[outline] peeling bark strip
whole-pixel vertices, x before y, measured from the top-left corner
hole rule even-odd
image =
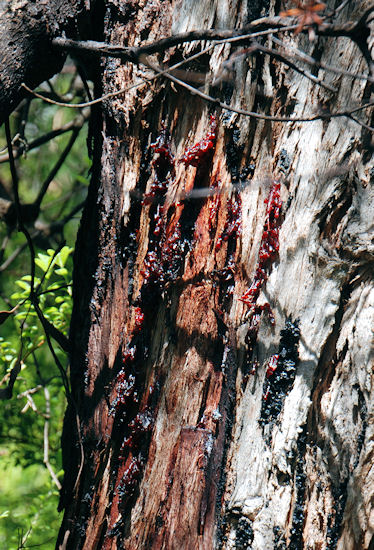
[[[374,168],[368,128],[349,122],[343,126],[337,118],[286,127],[266,120],[246,120],[232,113],[209,112],[201,100],[165,81],[106,101],[92,124],[96,129],[94,175],[77,245],[75,281],[75,307],[72,322],[72,386],[79,411],[84,452],[83,465],[72,429],[73,411],[67,413],[64,435],[64,485],[60,504],[66,509],[57,548],[75,550],[251,548],[257,550],[278,548],[369,549],[373,539],[373,408],[371,331],[374,321],[373,251],[370,232],[374,202],[371,181]],[[279,114],[301,118],[306,110],[319,113],[328,103],[337,110],[368,97],[369,89],[364,80],[350,80],[323,72],[324,88],[262,55],[248,61],[227,43],[197,59],[187,69],[219,76],[229,60],[232,81],[206,82],[206,91],[235,108],[251,110],[277,118]],[[243,1],[115,2],[106,4],[103,42],[133,48],[173,35],[199,29],[243,29],[254,9],[258,18],[262,7]],[[328,66],[344,63],[345,68],[362,74],[365,64],[350,41],[337,38],[314,42],[290,34],[287,40]],[[107,58],[97,81],[104,95],[135,84],[150,74],[149,69]],[[174,64],[202,46],[190,42],[155,57],[156,63]],[[338,23],[357,20],[369,5],[357,0],[338,12]],[[248,353],[254,369],[251,377],[247,371]]]

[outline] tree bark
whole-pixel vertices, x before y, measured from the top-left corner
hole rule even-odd
[[[86,32],[90,17],[82,0],[45,0],[36,2],[24,0],[0,0],[0,18],[1,22],[0,39],[0,124],[2,124],[25,95],[25,91],[21,86],[22,82],[33,88],[48,79],[61,70],[66,56],[51,46],[53,38],[66,34],[70,37],[75,38]]]
[[[372,222],[373,200],[373,168],[371,132],[348,118],[300,123],[273,123],[219,111],[167,81],[129,90],[124,96],[108,100],[94,113],[95,143],[93,177],[78,239],[75,258],[74,310],[71,328],[71,374],[73,397],[65,419],[63,445],[65,477],[60,506],[66,510],[57,545],[61,549],[85,549],[274,548],[369,549],[374,544],[372,462],[373,421],[372,338],[374,304]],[[262,55],[250,60],[237,59],[231,79],[214,92],[232,105],[272,115],[308,116],[323,107],[336,111],[368,100],[371,88],[367,83],[327,73],[323,80],[339,90],[334,95]],[[240,27],[275,8],[236,0],[181,1],[177,2],[109,2],[106,7],[104,38],[108,43],[132,46],[187,30]],[[289,37],[323,62],[361,73],[366,67],[356,45],[346,38],[321,38],[309,44],[307,36]],[[103,94],[136,83],[153,72],[115,60],[103,61]],[[229,45],[222,45],[195,63],[194,72],[217,74],[232,52]],[[194,42],[151,61],[170,64],[201,48]],[[358,0],[343,9],[339,17],[353,20],[369,6]],[[187,195],[200,189],[214,193],[210,196]],[[369,111],[361,121],[370,125]]]

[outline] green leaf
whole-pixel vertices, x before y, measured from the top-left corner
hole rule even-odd
[[[47,292],[53,294],[53,290],[54,291],[60,288],[61,285],[58,283],[53,283],[46,288]]]
[[[88,185],[89,184],[89,180],[85,177],[81,175],[78,174],[75,179],[81,183]]]
[[[66,277],[64,276],[67,276],[69,272],[68,271],[65,267],[57,269],[55,271],[56,274]]]
[[[36,265],[41,268],[43,272],[46,273],[50,265],[51,261],[50,256],[40,253],[38,253],[38,256],[35,260]]]
[[[47,316],[53,316],[59,313],[58,307],[52,306],[47,308],[44,311],[44,315]]]
[[[64,267],[69,256],[73,251],[73,248],[66,246],[64,246],[61,250],[57,256],[58,261],[57,259],[58,264],[60,267]]]
[[[16,283],[15,284],[21,288],[28,291],[30,290],[30,283],[27,282],[22,280],[18,280],[14,282]]]
[[[27,281],[31,283],[32,277],[30,275],[26,275],[22,277],[21,278],[22,281]],[[40,278],[36,276],[34,276],[34,286],[38,285],[40,282]]]

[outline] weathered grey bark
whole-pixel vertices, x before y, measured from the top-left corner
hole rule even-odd
[[[89,14],[85,9],[83,0],[44,0],[40,1],[16,0],[1,0],[0,5],[0,124],[4,121],[25,95],[25,91],[20,87],[23,82],[32,88],[49,78],[61,70],[66,56],[55,50],[51,47],[51,40],[57,36],[67,35],[76,38],[87,26]],[[82,22],[81,17],[87,20]]]
[[[372,218],[373,206],[371,133],[350,120],[335,119],[310,123],[273,124],[219,112],[215,152],[200,169],[178,163],[163,168],[169,183],[168,215],[163,241],[154,225],[155,202],[140,203],[139,196],[150,190],[159,166],[150,163],[157,155],[151,147],[164,124],[170,130],[172,153],[180,160],[186,147],[203,138],[209,126],[209,106],[167,83],[139,88],[104,104],[102,120],[98,118],[94,176],[77,246],[75,280],[75,308],[72,326],[72,378],[84,452],[83,462],[76,431],[76,411],[71,406],[65,422],[64,449],[65,479],[61,502],[66,511],[57,547],[70,549],[161,548],[310,548],[369,549],[374,544],[372,457],[373,428],[372,335],[374,313]],[[271,114],[308,115],[324,104],[336,111],[369,98],[371,89],[365,82],[319,73],[339,91],[331,96],[304,78],[264,59],[237,62],[233,87],[215,91],[234,105]],[[194,29],[239,27],[262,13],[247,2],[220,0],[177,2],[111,3],[105,29],[105,41],[131,46],[175,33]],[[275,317],[274,328],[264,312],[255,344],[250,338],[246,306],[239,299],[253,282],[266,212],[265,199],[273,179],[281,179],[282,213],[279,255],[271,267],[257,303],[269,302]],[[222,192],[217,216],[213,198],[177,203],[179,192],[209,185],[228,185],[253,177],[242,193],[242,236],[227,228],[226,220],[234,217],[228,191]],[[324,39],[313,45],[303,36],[301,46],[321,57],[323,62],[364,73],[366,66],[355,45],[346,38]],[[172,249],[182,260],[178,274],[159,273],[159,281],[147,278],[147,249],[161,254],[179,219],[184,247]],[[139,81],[146,74],[136,67],[106,60],[103,75],[105,93]],[[296,376],[283,385],[267,372],[269,356],[279,353],[286,378],[285,360],[296,363]],[[231,47],[222,46],[201,61],[196,70],[218,72]],[[342,20],[360,16],[369,5],[358,0],[341,12]],[[268,388],[279,409],[271,411],[264,395]],[[225,230],[227,239],[220,248],[215,245]],[[196,51],[197,45],[187,45],[183,53]],[[297,344],[299,360],[290,352]],[[370,124],[371,111],[361,120]]]
[[[57,546],[64,549],[167,548],[311,548],[368,549],[373,547],[373,440],[372,333],[374,313],[372,218],[373,206],[373,168],[371,133],[350,120],[334,119],[309,123],[275,124],[217,112],[216,144],[199,168],[164,158],[162,166],[150,145],[160,133],[163,119],[171,134],[171,149],[176,159],[207,133],[212,108],[167,82],[131,90],[125,96],[106,102],[101,112],[95,112],[92,127],[96,132],[93,178],[78,240],[75,264],[75,301],[71,332],[71,371],[73,399],[66,416],[63,442],[65,478],[60,504],[66,511]],[[321,77],[338,88],[337,94],[328,95],[311,82],[262,57],[236,63],[232,86],[228,83],[213,92],[233,105],[270,114],[308,115],[324,105],[336,111],[369,98],[371,90],[367,83],[321,73]],[[108,2],[104,33],[107,43],[131,45],[194,29],[238,27],[261,16],[262,6],[238,0]],[[18,87],[23,80],[32,86],[58,69],[60,58],[48,59],[49,40],[70,21],[68,13],[44,12],[45,3],[1,3],[5,33],[21,32],[11,15],[27,12],[31,31],[38,27],[31,10],[42,10],[39,42],[25,36],[25,27],[16,45],[19,64],[11,72],[12,47],[1,41],[3,88],[0,92],[0,116],[5,118],[20,98]],[[268,208],[264,203],[273,179],[281,180],[282,211],[278,257],[268,265],[269,277],[257,300],[259,307],[268,301],[276,317],[273,327],[264,310],[258,333],[248,317],[248,307],[239,299],[253,282]],[[299,36],[302,46],[326,63],[363,73],[366,65],[356,46],[346,38],[321,39],[314,45]],[[103,65],[104,93],[138,82],[146,73],[137,67],[108,59]],[[155,203],[138,199],[155,185],[155,173],[169,184],[163,227]],[[231,54],[230,46],[220,46],[193,69],[218,74],[222,63]],[[221,196],[179,202],[181,192],[206,186],[222,186]],[[235,229],[240,201],[230,201],[230,184],[250,180],[241,193],[242,234]],[[358,0],[341,12],[341,19],[358,19],[370,4]],[[147,251],[164,258],[157,272]],[[279,353],[278,368],[271,375],[268,360]],[[192,43],[183,49],[184,56],[199,47]],[[372,113],[367,111],[362,121],[369,124]]]

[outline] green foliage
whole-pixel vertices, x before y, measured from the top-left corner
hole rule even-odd
[[[86,148],[87,130],[83,126],[67,158],[54,176],[42,201],[38,219],[26,225],[32,238],[35,251],[35,278],[31,277],[30,251],[22,233],[0,221],[0,310],[17,309],[0,326],[0,389],[6,388],[12,368],[21,360],[21,368],[14,386],[12,399],[0,402],[0,549],[9,550],[37,546],[45,550],[53,549],[61,519],[57,513],[58,491],[44,463],[44,429],[48,420],[48,445],[50,466],[62,482],[60,439],[66,399],[59,370],[46,342],[46,336],[34,305],[38,305],[45,318],[64,335],[68,335],[72,304],[72,255],[80,214],[76,207],[85,199],[88,183],[89,161]],[[21,104],[10,120],[14,148],[23,147],[23,154],[16,160],[21,205],[33,203],[71,138],[71,130],[35,148],[30,148],[34,140],[73,121],[78,121],[81,116],[77,111],[45,104],[38,99]],[[49,93],[63,96],[67,99],[74,94],[80,102],[84,98],[82,86],[70,67],[43,88]],[[4,131],[0,128],[0,197],[11,200],[13,195],[9,164],[1,162],[2,155],[6,155],[6,143]],[[64,369],[68,370],[68,356],[52,338],[55,353]]]
[[[58,491],[52,485],[51,477],[43,464],[44,444],[43,436],[46,419],[45,415],[50,411],[48,441],[51,466],[57,473],[61,467],[59,444],[65,401],[59,374],[50,357],[42,327],[34,307],[30,300],[31,275],[24,275],[13,283],[17,289],[10,297],[19,305],[13,318],[14,328],[13,336],[18,332],[18,345],[1,337],[0,366],[5,377],[13,367],[21,348],[22,368],[16,384],[18,398],[0,403],[0,467],[7,480],[7,484],[1,484],[0,499],[0,548],[16,548],[27,534],[27,544],[42,544],[44,548],[53,548],[59,521],[56,509]],[[66,335],[71,314],[72,303],[71,290],[71,258],[72,248],[65,246],[58,252],[48,249],[46,254],[39,252],[34,260],[37,267],[34,282],[34,290],[45,318]],[[62,363],[66,366],[67,360],[63,352],[55,349]],[[48,386],[48,404],[42,386]]]
[[[56,489],[52,486],[47,470],[41,466],[33,465],[26,468],[9,463],[2,471],[2,477],[0,497],[0,548],[8,550],[15,550],[20,547],[23,541],[25,549],[37,542],[43,550],[54,549],[59,519],[55,511],[55,504],[58,495]]]
[[[66,266],[69,256],[73,249],[65,245],[58,253],[51,249],[46,250],[48,254],[38,253],[35,262],[41,272],[40,276],[34,276],[33,286],[40,307],[45,318],[66,335],[72,309],[71,272]],[[26,275],[14,282],[20,289],[11,295],[11,300],[17,300],[19,306],[15,319],[19,321],[22,328],[22,338],[29,338],[29,346],[39,346],[44,339],[44,335],[33,304],[29,302],[32,280],[31,275]]]
[[[14,366],[17,359],[17,352],[13,346],[11,342],[5,341],[3,337],[0,337],[0,362],[2,369],[1,369],[4,374],[9,373]]]
[[[14,332],[9,335],[13,338],[13,342],[0,337],[0,348],[3,352],[0,356],[0,368],[3,376],[10,372],[17,360],[19,352],[25,367],[27,358],[37,350],[42,351],[42,346],[46,346],[46,340],[43,328],[39,319],[33,303],[30,298],[32,282],[34,292],[39,306],[45,318],[66,336],[72,309],[71,272],[71,266],[68,261],[73,249],[65,245],[58,253],[49,248],[46,254],[38,253],[34,261],[41,274],[35,276],[33,282],[31,275],[24,275],[13,283],[20,288],[9,297],[16,302],[16,312],[14,316]],[[17,351],[14,343],[14,333],[18,333],[20,344]]]

